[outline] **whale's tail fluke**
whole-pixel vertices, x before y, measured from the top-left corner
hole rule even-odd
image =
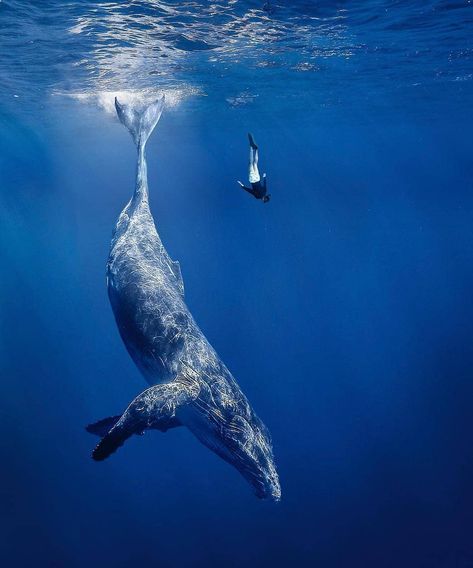
[[[160,118],[164,107],[165,96],[164,96],[145,107],[137,107],[127,104],[121,104],[115,96],[115,107],[120,120],[129,130],[137,147],[143,149],[149,137],[154,129]]]

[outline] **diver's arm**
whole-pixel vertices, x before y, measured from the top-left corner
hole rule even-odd
[[[263,185],[266,193],[267,187],[267,180],[266,173],[263,173]]]
[[[254,192],[252,188],[249,188],[245,186],[239,179],[237,183],[241,186],[241,188],[250,193],[253,195],[254,195]]]

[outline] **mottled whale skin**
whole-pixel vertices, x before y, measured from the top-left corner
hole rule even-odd
[[[131,357],[151,387],[137,396],[122,415],[107,418],[89,426],[87,431],[103,437],[92,454],[95,460],[103,460],[123,444],[126,439],[147,429],[165,430],[185,425],[202,443],[236,468],[253,487],[257,497],[278,501],[281,493],[278,475],[275,467],[269,431],[255,413],[233,377],[200,330],[184,302],[184,288],[179,264],[171,260],[160,239],[149,206],[145,151],[146,141],[160,118],[164,103],[164,97],[143,109],[122,105],[116,100],[116,110],[121,121],[130,131],[138,149],[136,186],[133,196],[120,215],[113,235],[107,267],[108,293],[120,334]]]

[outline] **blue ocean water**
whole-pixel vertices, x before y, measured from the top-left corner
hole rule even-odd
[[[444,568],[473,566],[473,348],[473,32],[473,9],[469,1],[231,1],[35,2],[4,0],[0,3],[0,134],[1,374],[0,565],[7,567],[214,567]],[[180,261],[189,309],[271,431],[283,491],[280,504],[258,501],[241,476],[182,429],[136,437],[103,464],[89,459],[96,440],[84,431],[85,424],[121,411],[146,385],[121,342],[107,297],[104,274],[112,228],[133,190],[136,158],[132,141],[113,113],[113,96],[129,102],[152,99],[165,92],[169,104],[148,146],[150,201],[160,235],[171,256]],[[272,201],[265,206],[240,190],[235,181],[247,176],[247,131],[253,132],[259,145],[261,170],[267,172]]]

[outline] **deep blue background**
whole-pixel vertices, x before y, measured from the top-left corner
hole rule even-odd
[[[2,566],[208,566],[441,567],[472,566],[472,460],[473,218],[471,118],[450,113],[445,119],[415,121],[407,114],[364,118],[335,109],[304,115],[255,113],[248,107],[208,115],[182,111],[165,113],[148,146],[151,203],[158,229],[171,255],[180,260],[191,311],[271,431],[284,494],[279,505],[258,501],[242,478],[183,429],[134,438],[107,462],[96,464],[89,457],[96,440],[82,429],[85,424],[123,409],[145,385],[121,343],[106,294],[104,275],[112,226],[133,189],[135,158],[132,140],[115,118],[72,102],[65,108],[48,107],[37,120],[2,116],[1,337]],[[273,200],[265,206],[240,190],[234,180],[246,176],[247,129],[252,128],[260,145],[262,170],[267,171]]]
[[[174,568],[473,568],[473,16],[469,0],[271,0],[268,12],[260,0],[136,0],[130,2],[2,0],[0,12],[0,567]],[[109,110],[114,96],[154,98],[164,89],[170,104],[148,146],[151,206],[162,238],[171,256],[181,262],[189,308],[271,432],[284,496],[279,504],[258,501],[238,473],[200,444],[184,429],[135,437],[105,463],[94,463],[89,456],[97,440],[85,432],[84,425],[122,410],[146,386],[120,340],[106,294],[105,266],[112,229],[134,186],[136,155],[130,136]],[[261,170],[267,172],[272,201],[265,206],[241,190],[235,181],[247,175],[249,129],[261,146]]]

